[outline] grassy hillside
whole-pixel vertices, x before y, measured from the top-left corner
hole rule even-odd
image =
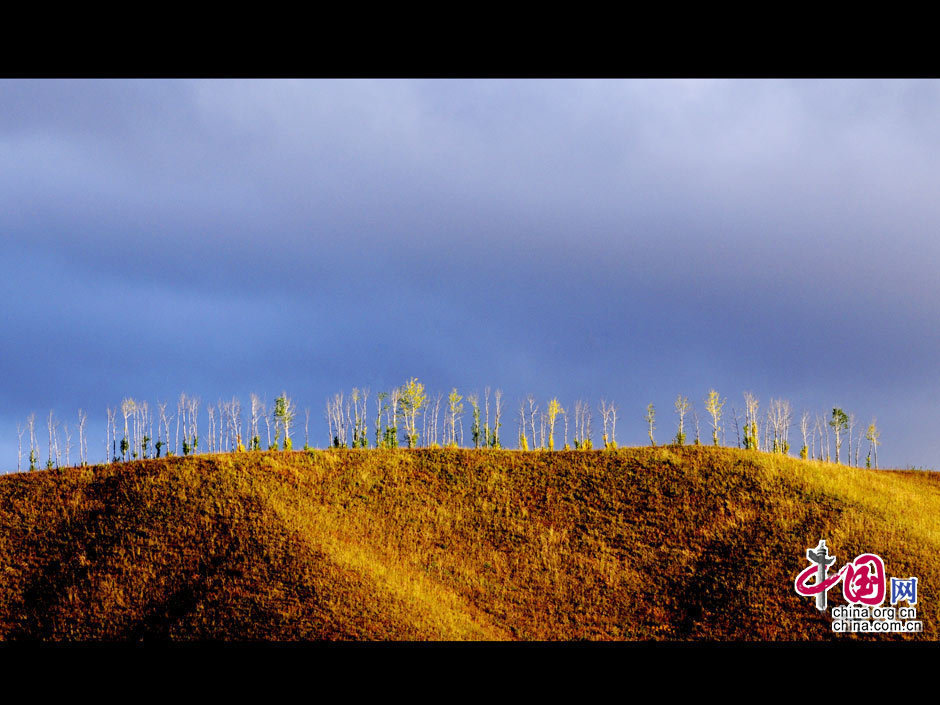
[[[885,640],[889,636],[833,636],[827,619],[793,591],[793,578],[806,564],[805,549],[825,537],[839,564],[869,550],[884,557],[889,576],[920,578],[918,612],[926,633],[904,638],[937,639],[940,617],[940,474],[865,470],[732,449],[689,447],[555,453],[481,450],[356,450],[215,455],[0,476],[0,640],[29,639],[127,640],[152,639],[631,639],[840,639]],[[830,592],[830,605],[843,604],[840,588]]]

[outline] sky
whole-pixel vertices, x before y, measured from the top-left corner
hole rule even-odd
[[[880,466],[939,467],[940,203],[940,85],[937,81],[729,80],[212,80],[0,81],[0,472],[17,467],[17,426],[34,412],[44,460],[47,413],[74,427],[79,407],[87,411],[90,459],[104,461],[106,409],[126,398],[173,402],[182,392],[208,403],[257,393],[270,403],[283,390],[311,414],[311,445],[326,445],[325,400],[334,393],[368,386],[374,395],[417,376],[431,392],[504,390],[503,439],[515,444],[518,402],[531,393],[543,408],[555,396],[571,412],[576,398],[591,402],[597,444],[602,397],[618,405],[617,443],[646,444],[646,404],[657,406],[657,441],[675,436],[677,394],[694,402],[707,441],[704,398],[713,387],[726,399],[726,439],[734,440],[731,406],[742,413],[744,391],[756,394],[764,411],[772,398],[788,399],[796,412],[790,439],[797,452],[801,411],[828,415],[836,405],[881,429]]]

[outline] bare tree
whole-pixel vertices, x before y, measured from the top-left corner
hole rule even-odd
[[[333,400],[327,400],[327,415],[329,420],[330,432],[330,445],[334,447],[348,447],[348,437],[347,437],[349,421],[348,416],[349,404],[343,392],[334,394]]]
[[[354,421],[353,422],[353,447],[360,447],[361,437],[363,433],[362,423],[362,415],[360,411],[360,392],[358,388],[354,387],[352,391],[351,397]]]
[[[188,398],[187,419],[189,423],[189,436],[191,440],[191,452],[194,454],[198,453],[198,443],[199,439],[198,432],[198,408],[200,401],[198,398]]]
[[[800,452],[800,459],[807,459],[809,452],[808,439],[809,429],[810,413],[804,410],[801,415],[800,425],[802,440],[802,444]]]
[[[563,450],[569,450],[570,446],[568,442],[569,430],[569,416],[566,410],[562,409],[562,414],[564,421],[564,443]]]
[[[305,427],[304,425],[305,433],[305,439],[304,450],[309,449],[309,429],[310,411],[309,407],[305,407]]]
[[[773,436],[773,451],[785,454],[789,454],[789,430],[792,425],[792,409],[789,401],[784,399],[772,399],[770,403],[770,414],[772,418]]]
[[[740,431],[739,418],[735,408],[732,404],[731,410],[736,432],[736,447],[741,447],[741,436]]]
[[[439,421],[444,397],[443,393],[438,393],[438,394],[435,400],[434,423],[434,431],[433,431],[435,443],[437,445],[440,430],[439,427]],[[441,442],[443,443],[443,438],[441,438]]]
[[[691,405],[687,397],[679,395],[675,402],[675,409],[679,418],[678,423],[678,429],[675,441],[676,445],[684,445],[685,441],[684,422],[684,418],[691,408]]]
[[[158,426],[158,434],[162,437],[158,440],[157,451],[158,458],[165,447],[167,456],[172,452],[169,446],[169,420],[166,414],[167,402],[158,402],[158,411],[160,419]],[[162,425],[163,433],[159,433]]]
[[[22,458],[22,439],[23,435],[27,428],[18,422],[16,423],[18,443],[17,449],[18,455],[17,468],[17,472],[21,472]]]
[[[848,464],[853,465],[852,455],[853,441],[853,437],[856,421],[855,413],[849,413],[848,416]]]
[[[185,436],[185,415],[187,407],[187,401],[185,393],[181,393],[177,403],[176,426],[176,436],[174,448],[177,455],[180,451],[180,431],[181,421],[183,424],[183,432]]]
[[[612,408],[607,405],[606,399],[601,398],[599,407],[602,417],[603,429],[602,440],[606,449],[609,445],[609,438],[608,431],[611,419]]]
[[[587,450],[592,448],[591,412],[589,403],[580,399],[575,402],[575,449]]]
[[[114,428],[116,411],[111,409],[111,408],[107,406],[106,444],[106,457],[105,462],[108,463],[113,462],[116,458],[116,454],[115,441],[112,430]]]
[[[360,390],[362,398],[361,405],[361,426],[359,434],[359,446],[366,449],[368,446],[368,421],[367,417],[368,411],[368,406],[367,402],[370,394],[370,388],[364,388]]]
[[[616,438],[616,432],[617,410],[616,406],[611,402],[609,405],[609,410],[611,417],[611,445],[614,449],[617,447]]]
[[[71,467],[70,458],[71,443],[72,433],[67,423],[63,423],[63,432],[65,436],[66,441],[65,456],[65,463],[66,467]]]
[[[744,392],[745,406],[745,414],[744,449],[758,449],[759,443],[759,433],[757,424],[759,403],[757,398],[750,392]]]
[[[56,468],[60,467],[60,457],[58,441],[58,422],[55,420],[53,411],[50,410],[48,419],[50,443],[49,452],[49,459],[47,463],[47,467],[53,467],[53,461]]]
[[[535,421],[539,411],[538,405],[532,395],[528,395],[526,400],[528,409],[527,411],[533,442],[533,448],[539,447],[536,429]]]
[[[209,423],[209,431],[207,440],[209,452],[212,453],[216,451],[215,446],[215,409],[210,403],[207,407],[207,412]],[[220,402],[219,401],[221,407],[221,400]],[[219,449],[221,452],[221,447]]]
[[[815,416],[813,430],[811,437],[811,445],[812,445],[810,453],[812,458],[816,460],[821,459],[817,457],[816,446],[816,437],[821,434],[821,430],[818,415]],[[820,454],[821,452],[821,440],[820,442]]]
[[[87,414],[81,409],[79,409],[78,414],[79,451],[80,457],[80,464],[84,467],[87,463],[87,442],[84,431],[87,419]]]
[[[27,418],[27,423],[30,446],[30,454],[29,458],[30,462],[30,470],[34,470],[37,468],[39,461],[39,453],[38,444],[35,431],[35,413],[31,413]]]
[[[519,430],[519,446],[520,450],[528,450],[528,445],[526,431],[526,410],[525,401],[520,403],[519,410],[518,424]],[[535,439],[533,439],[533,446],[535,442]]]
[[[389,402],[387,410],[388,418],[387,426],[389,430],[388,435],[389,444],[393,447],[398,447],[398,431],[399,405],[401,398],[401,393],[400,388],[396,387],[389,391]],[[454,390],[455,395],[457,390]],[[456,436],[454,441],[456,443]]]
[[[244,451],[244,445],[242,433],[242,409],[240,400],[236,397],[233,397],[229,405],[229,411],[230,415],[232,436],[236,450],[240,452]]]
[[[484,416],[483,439],[483,443],[484,447],[489,447],[491,444],[491,431],[489,421],[489,407],[490,387],[486,386],[484,390]]]
[[[493,433],[493,439],[492,446],[496,448],[500,448],[499,434],[499,430],[501,426],[502,398],[502,393],[501,389],[496,389],[494,396],[494,409],[495,413]]]
[[[647,408],[646,416],[644,417],[648,427],[648,433],[652,447],[656,445],[654,438],[655,422],[655,407],[651,402]]]

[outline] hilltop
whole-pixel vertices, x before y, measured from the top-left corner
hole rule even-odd
[[[664,447],[593,451],[534,452],[451,449],[255,452],[193,456],[0,476],[0,639],[104,640],[215,639],[676,640],[937,639],[940,620],[940,476],[930,472],[869,470],[728,448]],[[925,633],[908,637],[832,635],[828,619],[793,591],[793,579],[807,565],[804,552],[823,537],[841,563],[871,551],[883,556],[890,576],[920,578],[918,614]],[[830,604],[844,604],[840,589],[831,591]]]

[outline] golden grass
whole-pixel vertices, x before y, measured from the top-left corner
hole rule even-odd
[[[481,450],[349,450],[227,454],[18,474],[0,477],[0,639],[98,640],[195,639],[697,640],[702,639],[936,639],[940,613],[934,603],[940,572],[940,480],[933,473],[865,470],[734,449],[666,447],[555,453]],[[833,636],[827,619],[793,591],[793,578],[805,565],[805,549],[824,537],[841,564],[862,552],[880,553],[891,576],[920,578],[918,611],[926,633],[903,637]],[[833,590],[829,604],[840,604],[842,595]]]

